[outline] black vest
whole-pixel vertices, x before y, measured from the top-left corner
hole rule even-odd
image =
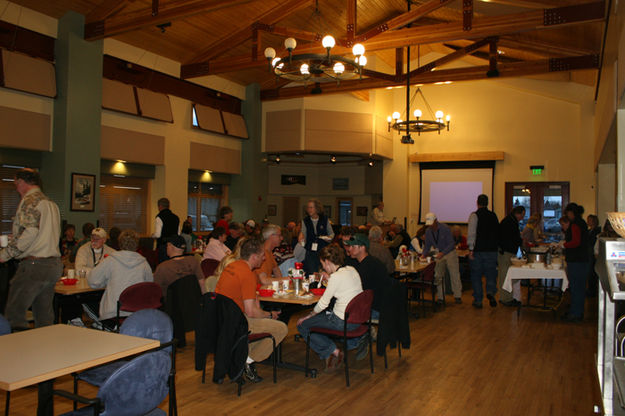
[[[325,241],[317,239],[320,236],[327,236],[328,232],[327,228],[328,220],[324,214],[320,214],[317,223],[316,229],[313,228],[313,224],[312,220],[310,216],[306,216],[303,221],[306,228],[306,235],[305,250],[311,250],[313,243],[318,242],[318,250],[319,250],[327,245]]]
[[[565,239],[567,242],[572,240],[572,228],[573,224],[577,225],[580,229],[581,233],[581,242],[579,246],[574,248],[565,248],[565,258],[567,262],[587,262],[590,260],[589,239],[589,235],[587,223],[582,219],[576,219],[571,224],[565,234]]]
[[[484,207],[477,209],[476,213],[478,220],[476,234],[476,239],[474,249],[475,252],[493,252],[498,250],[498,241],[499,223],[496,214]]]
[[[164,209],[159,212],[160,213],[156,216],[161,219],[163,225],[160,238],[158,240],[158,244],[161,245],[165,243],[165,239],[171,236],[178,234],[179,222],[179,218],[169,209]]]

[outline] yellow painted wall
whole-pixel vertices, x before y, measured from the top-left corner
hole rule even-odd
[[[399,145],[399,136],[395,136],[395,159],[384,164],[384,185],[385,212],[387,216],[401,218],[408,214],[410,232],[416,231],[419,206],[419,165],[406,163],[407,156],[416,152],[433,153],[481,151],[505,151],[505,161],[496,163],[494,185],[494,210],[500,218],[505,214],[505,183],[515,181],[570,181],[570,199],[583,205],[588,213],[595,212],[595,201],[593,157],[594,153],[592,89],[588,88],[587,94],[572,94],[567,89],[579,87],[572,84],[533,80],[521,80],[517,82],[486,81],[458,83],[447,85],[421,87],[433,110],[441,109],[452,116],[451,130],[440,134],[430,133],[414,137],[415,145]],[[397,110],[405,105],[405,89],[390,90]],[[543,176],[531,176],[529,165],[545,165]],[[585,100],[574,100],[586,96]],[[559,89],[561,98],[557,98]]]
[[[108,126],[165,136],[165,160],[163,166],[158,166],[156,170],[156,177],[152,184],[148,217],[152,219],[156,214],[156,201],[163,196],[170,198],[172,211],[182,218],[187,218],[187,191],[189,160],[189,142],[195,142],[232,149],[241,150],[241,140],[213,134],[196,129],[191,127],[192,107],[189,101],[170,95],[170,100],[174,119],[174,123],[167,123],[140,118],[103,109],[102,118],[102,124]]]

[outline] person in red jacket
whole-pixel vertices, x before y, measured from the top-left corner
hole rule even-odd
[[[588,243],[588,227],[582,216],[583,212],[583,208],[574,203],[569,203],[565,209],[565,217],[560,219],[560,223],[565,234],[565,241],[560,244],[564,249],[565,257],[567,264],[567,275],[569,282],[569,286],[571,297],[571,305],[568,313],[562,316],[562,319],[573,322],[581,321],[583,319],[585,298],[586,280],[589,269],[589,261],[590,251]]]
[[[219,210],[219,219],[215,225],[215,228],[219,227],[223,227],[225,231],[225,236],[229,236],[230,232],[229,229],[229,225],[232,220],[233,216],[233,211],[231,207],[227,206],[222,206]]]

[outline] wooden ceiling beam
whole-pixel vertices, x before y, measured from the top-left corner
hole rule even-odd
[[[252,2],[254,0],[233,0],[229,1],[217,0],[179,0],[181,1],[171,2],[160,6],[159,13],[155,16],[152,15],[152,7],[150,7],[124,14],[119,14],[85,24],[85,40],[96,40],[121,34],[127,32],[174,21],[174,20],[184,18],[203,13],[207,13],[221,9],[232,7]]]
[[[104,1],[97,6],[85,16],[85,21],[89,23],[106,19],[118,13],[122,10],[129,4],[136,0],[107,0],[109,1]]]
[[[247,24],[213,43],[200,51],[189,63],[195,63],[213,59],[221,55],[251,38],[254,23],[259,22],[263,25],[271,26],[291,14],[301,9],[310,5],[311,0],[288,0],[280,6],[271,9],[255,18]]]
[[[357,0],[346,0],[346,7],[347,21],[346,34],[347,32],[346,38],[350,41],[354,39],[356,30],[357,18]]]
[[[401,47],[417,44],[430,43],[437,43],[462,39],[472,39],[509,34],[533,30],[538,30],[582,23],[602,21],[604,17],[605,5],[603,1],[571,6],[497,16],[473,19],[472,30],[464,31],[461,23],[448,23],[422,26],[387,32],[380,34],[365,44],[368,51]],[[333,51],[333,53],[348,53],[348,50]]]
[[[499,39],[499,46],[503,48],[515,49],[518,50],[532,52],[546,56],[560,55],[561,56],[576,56],[597,53],[598,50],[585,49],[566,44],[557,44],[550,42],[517,39],[504,37]]]
[[[357,36],[354,40],[354,42],[364,42],[384,32],[401,28],[413,22],[439,8],[445,6],[454,0],[429,0],[429,1],[419,6],[414,9],[393,18],[376,26],[363,34]]]
[[[395,51],[395,75],[397,79],[400,79],[403,75],[403,70],[404,52],[403,48],[396,48]]]
[[[410,72],[411,77],[419,74],[429,72],[434,70],[438,67],[461,58],[487,45],[491,42],[492,38],[486,38],[466,46],[451,53],[436,60],[422,66]]]
[[[319,41],[323,38],[321,34],[293,28],[262,24],[262,23],[254,24],[258,29],[268,33],[270,33],[286,37],[292,37],[298,40],[302,40],[306,41],[315,42]]]
[[[472,22],[474,13],[473,12],[473,0],[463,0],[463,30],[468,31],[470,31],[472,27]]]
[[[604,20],[604,1],[557,8],[474,19],[471,31],[464,31],[462,22],[430,25],[410,28],[382,33],[365,43],[366,50],[370,52],[378,50],[398,48],[419,44],[438,43],[466,39],[476,39],[535,30],[539,30],[589,22],[595,22]],[[181,73],[184,78],[216,74],[241,70],[266,65],[264,59],[254,62],[250,60],[249,55],[241,57],[229,57],[224,59],[198,63],[191,65],[183,65]],[[316,44],[297,47],[296,54],[317,53],[324,53],[323,46]],[[343,55],[351,53],[351,48],[336,45],[332,50],[333,54]]]
[[[499,77],[516,77],[554,72],[587,69],[596,69],[599,65],[599,55],[594,55],[547,59],[523,62],[498,64]],[[410,84],[428,84],[451,81],[453,82],[484,79],[488,78],[489,65],[450,69],[423,73],[411,77]],[[361,90],[404,86],[405,79],[400,81],[390,81],[373,78],[368,78],[363,80],[345,81],[339,84],[329,83],[322,86],[323,94],[344,93]],[[261,100],[268,100],[301,97],[310,95],[310,85],[301,87],[283,88],[279,90],[270,89],[261,91]]]
[[[480,0],[480,1],[499,4],[513,6],[522,8],[533,9],[544,9],[546,5],[544,1],[515,0]],[[556,5],[558,3],[551,2],[552,5]]]

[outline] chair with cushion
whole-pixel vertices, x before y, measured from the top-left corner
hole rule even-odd
[[[96,398],[91,399],[83,397],[61,390],[55,390],[53,394],[89,405],[78,410],[67,413],[61,416],[80,416],[84,415],[105,416],[155,416],[166,415],[166,413],[158,407],[168,394],[168,381],[171,370],[171,357],[166,351],[156,351],[141,355],[126,363],[114,372],[99,389]]]
[[[343,330],[335,330],[319,327],[312,327],[306,340],[306,348],[305,375],[309,375],[310,333],[318,333],[333,337],[341,338],[343,341],[345,374],[346,382],[346,387],[350,386],[349,380],[348,353],[347,345],[348,339],[358,338],[366,334],[369,347],[369,352],[371,373],[374,372],[371,332],[371,307],[373,300],[373,290],[365,290],[353,298],[346,307],[345,313],[344,326]],[[354,324],[360,325],[352,330],[347,330],[347,323]]]
[[[408,280],[406,283],[406,287],[414,293],[416,291],[418,294],[417,302],[421,304],[422,308],[423,316],[425,316],[425,296],[424,292],[427,290],[431,290],[432,296],[432,302],[434,310],[436,310],[436,295],[435,272],[436,263],[432,262],[421,271],[420,278],[413,280]]]
[[[11,327],[9,321],[2,315],[0,315],[0,335],[4,335],[12,333],[11,332]]]
[[[197,322],[202,294],[199,282],[196,275],[188,275],[177,280],[168,286],[165,304],[165,309],[167,313],[171,318],[174,326],[174,338],[177,339],[179,347],[186,347],[185,333],[189,331],[194,330]]]
[[[219,265],[220,262],[214,259],[204,259],[201,263],[201,267],[205,278],[212,276]]]
[[[159,309],[162,305],[162,289],[157,283],[151,282],[141,282],[128,287],[121,293],[117,303],[117,311],[116,315],[117,325],[118,329],[120,324],[125,318],[121,316],[121,312],[128,312],[133,313],[145,309]]]
[[[171,354],[171,372],[169,380],[169,416],[177,415],[177,411],[175,387],[175,348],[173,336],[173,325],[171,320],[168,315],[159,310],[153,309],[143,309],[133,314],[124,321],[120,328],[121,334],[158,340],[161,344],[161,348]],[[100,387],[109,379],[112,374],[127,363],[127,360],[121,360],[113,362],[78,373],[73,374],[74,378],[74,394],[78,394],[78,381],[82,381]],[[73,408],[76,409],[76,401]]]
[[[0,315],[0,336],[9,334],[11,333],[11,329],[10,324],[6,318],[4,316]],[[9,415],[10,399],[10,391],[6,391],[5,411],[5,415]]]
[[[196,335],[195,356],[196,370],[202,370],[202,383],[205,383],[206,365],[206,355],[213,352],[215,364],[214,368],[213,381],[219,384],[223,382],[223,378],[228,374],[232,381],[238,383],[237,396],[241,395],[243,371],[249,344],[268,338],[272,338],[273,348],[272,358],[273,376],[273,382],[277,383],[277,351],[274,337],[268,333],[249,333],[246,317],[235,302],[229,298],[220,294],[212,293],[207,293],[202,296],[200,315]]]

